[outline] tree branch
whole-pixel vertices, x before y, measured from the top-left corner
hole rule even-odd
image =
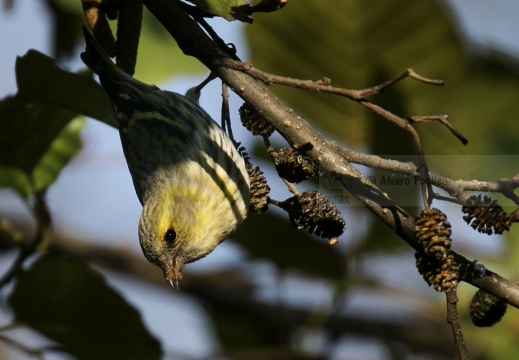
[[[258,69],[254,68],[252,64],[233,60],[229,60],[220,65],[242,71],[261,81],[266,85],[277,84],[313,91],[342,96],[357,102],[390,121],[405,130],[410,131],[409,121],[415,122],[438,121],[445,126],[456,137],[465,145],[468,143],[467,139],[450,124],[447,115],[439,115],[417,116],[406,119],[399,117],[367,100],[366,97],[379,93],[408,77],[430,85],[442,86],[444,81],[425,78],[409,69],[389,80],[381,84],[362,90],[356,90],[333,87],[328,84],[332,81],[328,78],[324,78],[318,81],[295,79],[267,73]]]
[[[458,313],[457,308],[458,298],[456,289],[446,292],[447,308],[447,321],[451,327],[458,355],[459,360],[466,360],[470,358],[468,351],[465,344]]]
[[[352,195],[413,248],[420,249],[415,234],[414,219],[349,163],[335,144],[329,142],[304,119],[296,114],[262,86],[251,75],[223,65],[234,60],[214,43],[193,19],[184,12],[176,1],[152,0],[143,0],[144,4],[175,39],[184,54],[195,57],[205,65],[235,91],[243,99],[252,105],[285,139],[293,147],[318,161],[323,169],[328,172],[347,176],[351,185],[348,189]],[[484,276],[474,274],[473,263],[456,253],[456,260],[464,271],[462,280],[484,290],[518,308],[519,308],[519,286],[487,270]]]
[[[453,180],[449,177],[441,176],[433,173],[429,173],[429,177],[431,184],[444,190],[457,199],[460,204],[466,204],[468,197],[464,191],[476,191],[501,193],[509,198],[519,206],[519,199],[514,193],[515,189],[519,188],[519,174],[509,178],[505,178],[495,181],[467,180]],[[336,151],[340,153],[349,162],[365,166],[370,168],[386,170],[392,173],[397,173],[411,177],[416,177],[420,175],[417,166],[411,162],[402,162],[385,158],[375,155],[360,153],[350,149],[341,148],[337,146]]]

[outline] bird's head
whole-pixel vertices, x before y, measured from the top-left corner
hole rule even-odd
[[[144,203],[139,225],[139,239],[141,247],[147,259],[161,268],[166,281],[178,289],[178,284],[182,277],[182,269],[185,264],[195,261],[207,255],[222,241],[235,226],[230,227],[230,222],[218,217],[218,213],[213,210],[205,201],[194,201],[190,198],[174,196],[161,196],[157,199],[149,198]]]

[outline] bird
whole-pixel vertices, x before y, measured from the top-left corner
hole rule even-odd
[[[165,280],[178,289],[184,265],[195,261],[209,254],[216,246],[227,238],[246,218],[250,200],[250,187],[244,157],[235,144],[215,121],[194,101],[178,93],[162,90],[156,86],[144,83],[134,78],[115,65],[91,32],[84,27],[86,46],[80,58],[96,74],[109,99],[116,118],[122,146],[125,157],[142,210],[138,226],[139,241],[146,259],[162,269]]]

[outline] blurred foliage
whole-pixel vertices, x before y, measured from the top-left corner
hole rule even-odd
[[[517,153],[519,130],[512,119],[519,114],[518,59],[491,49],[475,51],[461,36],[455,20],[444,5],[436,1],[413,3],[402,1],[338,1],[328,0],[318,2],[300,0],[289,4],[284,11],[257,18],[253,26],[246,27],[251,53],[250,62],[264,71],[295,78],[318,80],[324,77],[332,78],[332,85],[353,89],[361,89],[378,84],[409,68],[426,77],[444,80],[446,85],[440,88],[426,85],[409,78],[369,100],[402,117],[432,114],[448,114],[451,123],[469,139],[468,147],[462,146],[442,125],[431,123],[417,124],[432,170],[439,174],[452,178],[495,180],[516,175]],[[271,90],[316,126],[346,145],[400,161],[416,161],[414,147],[407,133],[347,99],[274,85]],[[473,329],[469,323],[464,328],[472,355],[496,358],[510,358],[519,353],[515,346],[517,322],[510,316],[502,322],[502,331]],[[400,249],[406,246],[377,219],[371,216],[372,221],[363,239],[356,239],[358,251],[381,252]],[[389,186],[380,187],[412,214],[416,213],[418,188],[414,186]],[[379,181],[404,177],[384,171],[372,170],[367,173]],[[508,263],[516,263],[512,244]],[[501,331],[511,335],[504,342]],[[468,302],[459,307],[465,312],[468,307]],[[515,235],[511,232],[508,236],[512,242]],[[492,340],[486,338],[491,332]]]
[[[76,25],[82,22],[82,14],[75,11],[70,6],[71,3],[81,6],[81,1],[67,1],[69,6],[63,6],[63,1],[55,0],[45,0],[44,2],[49,10],[49,14],[52,18],[51,25],[52,23],[53,43],[53,52],[57,58],[69,57],[74,54],[74,50],[78,40],[82,35],[81,28]]]
[[[162,353],[160,343],[150,335],[142,322],[140,314],[106,283],[102,276],[80,260],[60,257],[55,255],[44,255],[32,264],[30,268],[19,273],[13,290],[8,300],[14,312],[16,321],[30,326],[59,344],[59,348],[81,359],[111,360],[115,358],[134,359],[160,359]]]
[[[376,114],[368,113],[365,118],[375,124],[373,130],[367,134],[367,144],[371,144],[370,151],[383,157],[389,157],[399,161],[417,163],[416,148],[410,134],[406,133],[401,129],[388,121],[378,118]],[[390,194],[391,198],[410,214],[415,214],[419,212],[416,205],[419,204],[420,186],[415,183],[415,179],[398,174],[392,174],[380,169],[372,169],[369,176],[377,186],[383,191]],[[387,231],[387,226],[372,215],[372,222],[358,249],[379,252],[398,251],[407,246],[395,233]],[[372,101],[383,108],[388,109],[397,114],[408,114],[406,97],[401,88],[397,86],[386,93],[374,95]],[[381,83],[392,77],[386,72],[381,66],[374,75],[375,83]]]
[[[16,64],[16,75],[18,92],[13,99],[22,101],[47,104],[97,119],[111,126],[115,126],[115,118],[106,94],[100,85],[92,79],[90,71],[72,73],[60,67],[55,60],[34,50],[30,50],[23,56],[18,58]]]
[[[276,74],[296,78],[317,80],[328,76],[332,81],[331,85],[353,89],[360,89],[379,84],[381,74],[394,76],[411,67],[421,75],[431,78],[443,78],[449,85],[458,83],[463,74],[464,47],[449,16],[436,1],[429,0],[418,3],[403,0],[385,1],[343,1],[325,0],[317,2],[309,0],[293,1],[282,11],[258,18],[252,26],[246,28],[251,50],[251,60],[256,67]],[[275,86],[272,90],[291,106],[325,131],[351,146],[367,147],[370,133],[383,119],[373,119],[370,113],[357,104],[343,98]],[[455,88],[439,89],[408,79],[397,85],[407,110],[402,116],[420,115],[443,108],[455,92]],[[389,106],[388,111],[399,110]]]
[[[63,168],[81,146],[79,134],[84,125],[84,119],[76,117],[81,112],[66,105],[73,102],[78,108],[82,105],[80,101],[83,88],[75,88],[81,84],[70,80],[76,77],[87,80],[84,76],[74,75],[57,68],[53,60],[33,51],[29,51],[26,56],[18,59],[16,69],[17,81],[19,90],[16,95],[5,99],[0,102],[0,164],[0,186],[11,187],[23,196],[46,190],[55,180]]]
[[[277,327],[273,328],[271,321],[265,317],[265,314],[257,313],[248,313],[244,314],[242,311],[238,311],[231,306],[227,307],[219,306],[213,306],[211,309],[211,318],[216,327],[220,342],[227,348],[247,348],[258,347],[272,345],[286,344],[290,332],[290,328],[282,327],[277,323]],[[281,306],[279,312],[283,311]]]
[[[295,78],[319,80],[323,77],[331,77],[332,85],[359,90],[378,84],[409,68],[427,77],[445,80],[444,88],[426,85],[412,79],[406,79],[383,93],[368,99],[402,117],[421,115],[448,114],[452,124],[470,140],[468,146],[464,146],[438,123],[417,124],[426,153],[431,160],[431,171],[455,179],[480,179],[491,180],[516,175],[509,167],[515,158],[502,156],[517,154],[519,128],[510,126],[510,118],[519,113],[517,78],[519,66],[516,59],[489,49],[485,52],[469,51],[470,47],[459,34],[455,20],[441,3],[431,0],[410,4],[402,0],[365,2],[359,1],[336,2],[332,0],[317,2],[300,0],[289,4],[289,9],[258,18],[252,26],[246,28],[251,50],[251,62],[257,67],[268,72]],[[409,134],[348,99],[274,85],[271,90],[298,112],[305,116],[316,126],[348,146],[365,150],[384,157],[405,161],[414,160],[415,151]],[[412,208],[419,205],[417,186],[381,186],[400,204]],[[383,235],[384,226],[376,226],[365,240],[371,243],[370,248],[384,248],[388,241]],[[391,173],[376,170],[369,173],[377,179],[393,177]]]
[[[345,274],[346,268],[344,259],[338,250],[327,244],[326,240],[320,239],[303,229],[293,228],[287,220],[268,212],[263,214],[250,214],[241,227],[233,234],[232,238],[247,250],[251,257],[267,259],[274,264],[281,270],[296,270],[308,275],[324,277],[334,279],[338,279]],[[268,228],[264,225],[268,223]]]
[[[515,175],[516,158],[518,143],[519,131],[513,119],[519,112],[519,60],[493,50],[474,51],[461,35],[455,20],[441,1],[427,0],[419,2],[373,0],[321,1],[293,0],[281,11],[257,16],[253,25],[246,28],[252,63],[262,70],[290,77],[316,80],[329,76],[334,86],[361,89],[378,84],[410,67],[423,76],[445,80],[446,86],[440,89],[409,79],[369,99],[402,117],[444,113],[449,114],[452,124],[470,140],[465,148],[440,124],[417,124],[434,172],[454,178],[494,179]],[[85,122],[76,116],[81,113],[113,125],[113,116],[102,89],[87,75],[70,73],[59,68],[53,60],[35,51],[30,51],[17,61],[18,94],[0,101],[0,185],[12,187],[25,196],[47,189],[80,147],[79,132]],[[137,311],[111,289],[97,273],[80,261],[54,256],[43,256],[18,276],[9,302],[17,319],[59,343],[62,349],[80,358],[160,358],[160,346],[144,327]],[[351,271],[362,278],[361,260],[374,252],[394,253],[406,245],[378,221],[361,221],[367,228],[360,239],[349,239],[348,216],[345,238],[356,247],[346,257],[344,247],[334,247],[302,230],[293,229],[288,221],[271,212],[260,215],[251,215],[234,237],[251,258],[261,258],[283,272],[294,271],[305,276],[334,281],[339,289]],[[294,109],[341,143],[376,154],[405,161],[413,160],[414,147],[408,134],[353,102],[343,98],[277,86],[271,89]],[[217,304],[208,297],[203,299],[214,322],[216,331],[223,347],[252,349],[263,346],[293,345],[302,331],[301,323],[283,322],[282,311],[271,305],[268,316],[252,303],[248,312],[238,306],[239,294],[228,294],[228,302]],[[183,55],[159,23],[145,12],[136,77],[146,82],[161,82],[175,74],[205,71],[196,60]],[[466,338],[474,358],[519,358],[517,343],[518,323],[509,313],[494,329],[471,328],[468,318],[462,319]],[[82,39],[79,32],[82,14],[80,1],[45,0],[52,18],[54,51],[57,58],[72,55]],[[398,326],[406,326],[406,319],[396,315],[387,319],[387,333],[366,330],[352,333],[387,347],[387,353],[403,353],[407,347],[416,353],[427,350],[414,348],[411,342],[392,340]],[[419,194],[415,187],[389,186],[383,189],[412,213]],[[324,327],[316,330],[323,339],[315,348],[328,351],[347,336],[342,332],[333,333]],[[233,6],[243,4],[241,0],[192,2],[220,7],[211,13],[231,19]],[[506,255],[497,262],[517,263],[516,242],[510,242]],[[439,306],[432,299],[424,311],[434,318],[440,316]],[[338,304],[355,290],[350,286],[336,295]],[[470,298],[462,287],[460,308],[467,309]],[[370,175],[378,179],[395,175],[374,170]],[[377,291],[378,282],[357,281]],[[365,209],[352,206],[353,220]],[[426,295],[434,299],[431,291]]]
[[[477,155],[519,155],[519,144],[516,140],[519,135],[519,129],[513,125],[519,111],[519,104],[516,100],[519,96],[519,65],[518,60],[498,51],[485,49],[467,59],[466,71],[467,75],[462,85],[459,89],[456,106],[452,108],[449,115],[458,123],[463,124],[460,128],[469,139],[469,145],[465,150],[462,146],[454,151],[450,146],[443,151],[451,151],[458,154]],[[430,144],[436,143],[441,134],[434,130],[435,136],[431,135]],[[465,157],[467,165],[472,165],[470,160],[479,158]],[[500,163],[501,168],[510,166],[508,164]],[[438,147],[447,143],[444,138]],[[472,176],[467,173],[462,176]]]

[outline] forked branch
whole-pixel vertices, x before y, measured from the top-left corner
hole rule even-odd
[[[318,161],[324,171],[345,176],[349,179],[349,190],[351,194],[413,248],[419,249],[420,245],[416,237],[414,219],[350,164],[345,156],[348,150],[339,148],[336,144],[328,141],[305,120],[296,114],[258,83],[256,79],[246,72],[227,65],[234,61],[225,50],[217,46],[191,17],[183,11],[176,1],[143,0],[144,4],[173,36],[184,53],[195,57],[216,74],[242,98],[258,110],[291,146]],[[474,263],[458,254],[453,253],[462,270],[460,279],[486,291],[514,306],[519,308],[519,286],[488,270],[483,274],[474,270]],[[312,88],[316,91],[345,91],[329,90],[328,86],[318,83],[308,82],[300,85]],[[364,106],[371,103],[362,97],[370,92],[363,93],[350,93],[354,101],[363,101]],[[409,124],[408,120],[395,117],[399,120]],[[376,87],[371,93],[382,91]],[[417,172],[416,166],[412,171]]]

